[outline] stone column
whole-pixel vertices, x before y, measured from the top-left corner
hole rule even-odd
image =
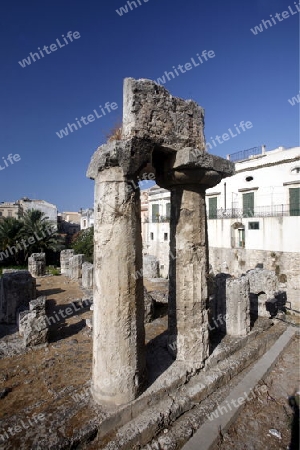
[[[61,274],[63,275],[70,276],[69,264],[70,258],[74,256],[74,250],[72,249],[65,249],[67,250],[62,250],[60,254],[60,258]]]
[[[208,252],[207,229],[205,198],[205,188],[200,185],[180,185],[171,187],[170,251],[170,276],[169,311],[169,333],[170,339],[177,339],[177,360],[201,363],[207,358],[209,349],[208,340],[208,290],[207,286],[208,266]]]
[[[39,277],[45,275],[46,263],[46,257],[45,253],[33,253],[28,259],[28,270],[30,274],[34,277]]]
[[[101,404],[121,405],[134,400],[140,392],[145,370],[145,348],[143,282],[143,278],[135,275],[142,270],[142,247],[140,213],[140,200],[139,189],[133,190],[129,189],[121,167],[111,167],[98,173],[95,177],[95,222],[94,253],[94,274],[93,361],[92,391],[95,401]]]
[[[250,284],[247,276],[243,276],[236,279],[232,278],[226,279],[226,334],[233,336],[246,336],[250,331]]]

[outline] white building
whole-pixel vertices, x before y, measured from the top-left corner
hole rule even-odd
[[[142,191],[142,226],[143,248],[143,254],[146,254],[156,256],[160,264],[160,275],[164,277],[168,277],[169,257],[169,246],[170,232],[169,228],[170,212],[170,192],[156,185],[146,191]],[[144,197],[147,191],[148,198]],[[148,205],[148,214],[145,212]]]
[[[94,224],[94,210],[93,208],[89,208],[85,210],[83,210],[81,211],[80,228],[82,230],[92,227]]]
[[[236,174],[229,178],[225,178],[215,187],[207,190],[206,200],[207,204],[208,230],[210,264],[215,272],[226,272],[237,276],[257,266],[276,271],[283,290],[287,290],[288,299],[296,310],[300,310],[300,152],[300,147],[287,149],[281,148],[266,152],[264,148],[257,148],[229,156],[231,160],[239,159],[236,163]],[[143,224],[144,253],[156,256],[160,262],[161,276],[168,276],[169,243],[169,221],[154,221],[159,217],[170,215],[170,192],[156,186],[148,190],[149,220],[147,227]]]
[[[44,213],[46,217],[48,217],[51,222],[55,223],[56,226],[57,222],[57,212],[58,214],[57,208],[55,205],[48,202],[44,200],[32,200],[28,198],[24,197],[16,202],[20,205],[23,211],[24,212],[28,210],[33,209],[38,210]]]

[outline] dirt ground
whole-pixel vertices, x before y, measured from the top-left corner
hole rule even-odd
[[[299,356],[299,335],[289,345],[279,359],[264,381],[267,391],[254,399],[246,403],[235,423],[230,427],[227,433],[221,436],[218,444],[213,450],[299,450],[299,397],[300,391]]]
[[[10,334],[0,338],[0,394],[6,392],[0,399],[0,436],[7,428],[8,421],[21,417],[25,419],[46,410],[49,414],[67,401],[72,392],[85,387],[91,378],[92,348],[91,330],[85,325],[85,319],[91,319],[92,315],[89,306],[80,307],[79,299],[88,299],[91,295],[80,288],[78,283],[63,276],[38,278],[37,283],[38,295],[47,295],[47,317],[55,317],[60,308],[67,310],[75,300],[74,314],[56,322],[50,329],[50,342],[44,346],[20,352],[16,342],[21,340],[16,335]],[[296,422],[292,409],[289,405],[288,398],[299,392],[299,338],[293,341],[265,380],[268,389],[267,393],[246,404],[239,417],[226,434],[220,438],[220,442],[214,450],[244,450],[287,449],[291,440],[291,431]],[[149,366],[153,366],[153,378],[159,376],[154,367],[167,367],[170,363],[165,352],[157,352],[159,342],[167,328],[167,319],[164,306],[154,322],[146,325],[146,342],[148,346],[147,358]],[[147,284],[148,290],[165,290],[165,283]],[[80,411],[80,421],[90,414],[87,408]],[[10,447],[2,446],[0,440],[0,449],[10,448],[21,448],[19,443],[15,444],[12,442]],[[9,356],[4,357],[3,348],[7,354],[6,347],[12,350]],[[270,433],[271,428],[280,433],[277,437]],[[21,438],[21,433],[15,437]]]

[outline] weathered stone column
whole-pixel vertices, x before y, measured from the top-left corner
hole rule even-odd
[[[70,268],[69,266],[70,258],[74,256],[74,250],[72,249],[65,249],[67,250],[62,250],[60,254],[60,258],[61,274],[63,275],[70,276]]]
[[[226,279],[226,334],[234,336],[246,336],[250,331],[250,284],[247,276],[243,276],[236,279],[232,278]]]
[[[205,190],[201,185],[185,186],[180,185],[171,188],[171,212],[170,235],[170,282],[169,305],[169,331],[170,339],[177,340],[177,360],[196,362],[202,362],[207,358],[209,349],[208,342],[208,293],[207,286],[208,264],[207,225],[206,219]]]
[[[45,253],[33,253],[28,259],[28,270],[30,274],[34,277],[39,277],[45,275],[46,263],[46,257]]]
[[[95,222],[94,253],[94,291],[93,366],[92,389],[94,399],[99,403],[106,403],[116,405],[124,404],[133,400],[138,396],[143,380],[145,368],[145,360],[144,349],[145,343],[144,318],[143,277],[136,277],[136,272],[140,272],[142,268],[142,246],[140,216],[140,202],[139,189],[128,191],[128,185],[121,167],[111,167],[98,173],[95,179]]]

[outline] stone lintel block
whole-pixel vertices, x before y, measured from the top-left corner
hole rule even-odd
[[[150,140],[135,138],[136,137],[125,140],[121,140],[109,141],[97,149],[93,155],[87,171],[86,176],[91,179],[96,179],[98,173],[112,167],[121,167],[125,176],[130,176],[134,177],[139,171],[151,161],[152,152],[155,146]]]
[[[175,161],[173,167],[173,169],[178,171],[186,169],[204,169],[217,172],[222,175],[222,179],[226,177],[231,176],[235,173],[235,164],[228,160],[211,154],[204,150],[196,148],[186,147],[181,149],[176,152]]]
[[[122,134],[125,139],[135,136],[140,138],[149,139],[157,145],[165,145],[180,149],[184,146],[192,146],[205,149],[205,141],[203,132],[204,126],[204,110],[195,102],[191,100],[186,100],[172,96],[165,88],[151,80],[145,79],[136,80],[132,78],[127,78],[124,80],[123,99],[123,121]]]

